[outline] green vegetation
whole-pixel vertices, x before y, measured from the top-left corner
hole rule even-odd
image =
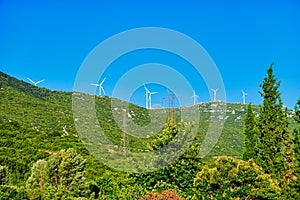
[[[259,149],[258,153],[255,159],[258,164],[268,173],[272,173],[277,174],[280,176],[284,176],[289,173],[290,165],[292,162],[290,158],[291,154],[290,148],[291,146],[291,140],[288,128],[287,110],[283,110],[283,104],[278,90],[280,83],[273,74],[273,64],[267,69],[267,76],[261,85],[263,92],[260,93],[264,100],[263,104],[260,108],[259,116],[257,122],[257,135],[258,141],[254,144],[256,149]]]
[[[76,153],[74,149],[69,149],[66,151],[62,150],[56,154],[52,155],[46,160],[38,160],[32,167],[31,171],[31,175],[28,179],[26,183],[26,187],[28,188],[30,198],[37,199],[65,199],[71,196],[74,197],[88,197],[90,193],[89,189],[89,185],[85,177],[85,161],[82,156]]]
[[[246,147],[244,151],[243,157],[245,160],[250,159],[254,159],[257,164],[262,167],[263,171],[268,174],[273,175],[280,182],[280,186],[286,188],[281,195],[285,197],[283,198],[299,197],[299,192],[296,192],[299,187],[299,162],[299,117],[299,107],[296,105],[295,112],[295,120],[298,124],[298,126],[291,132],[288,127],[290,122],[287,117],[288,113],[287,109],[283,109],[283,104],[278,90],[280,83],[275,77],[273,73],[273,62],[267,70],[267,76],[261,85],[263,92],[260,93],[263,98],[263,104],[260,108],[258,117],[254,116],[251,105],[249,105],[245,119],[245,127],[244,132],[246,137],[245,139]],[[251,142],[252,147],[249,146]]]
[[[183,200],[185,199],[181,197],[176,194],[177,193],[171,190],[166,190],[164,191],[160,194],[155,192],[150,192],[146,195],[140,198],[140,200],[154,200],[152,199],[159,200],[170,200],[168,199],[177,200]]]
[[[252,199],[256,198],[263,199],[275,199],[281,195],[281,189],[277,180],[272,178],[270,174],[265,174],[262,169],[252,160],[244,161],[229,157],[220,157],[214,162],[212,166],[205,165],[202,169],[196,176],[194,183],[194,194],[193,199],[228,199],[232,198],[239,199]]]
[[[258,139],[256,134],[257,132],[256,122],[255,119],[255,115],[251,104],[249,104],[247,110],[247,114],[246,112],[244,121],[245,127],[244,126],[245,141],[245,145],[243,153],[243,160],[247,160],[251,158],[255,158],[258,154],[258,150],[259,150],[257,146],[252,144],[256,144]]]
[[[102,154],[98,156],[115,158],[111,161],[125,167],[131,167],[134,162],[136,171],[151,169],[156,166],[161,166],[157,171],[138,173],[128,173],[117,171],[99,162],[86,148],[82,141],[87,145],[99,140],[98,136],[87,132],[89,139],[77,134],[74,121],[84,119],[88,121],[88,116],[78,119],[73,119],[72,106],[72,96],[83,99],[85,94],[52,91],[30,85],[0,72],[0,199],[162,199],[275,199],[281,197],[285,199],[299,198],[300,176],[300,99],[294,111],[284,110],[279,91],[279,83],[273,74],[272,64],[262,86],[263,106],[257,106],[218,102],[210,102],[175,110],[154,109],[149,110],[108,97],[95,97],[96,114],[99,124],[112,145],[105,144],[105,140],[100,147]],[[201,145],[205,138],[213,113],[217,113],[217,121],[226,120],[219,139],[210,153],[201,159]],[[135,137],[139,129],[131,128],[132,134],[124,134],[122,124],[124,107],[131,114],[132,122],[142,127],[147,126],[151,120],[163,124],[162,130],[143,137]],[[149,163],[136,163],[131,160],[124,164],[118,159],[140,152],[152,152],[157,154]],[[179,158],[168,165],[175,150]],[[179,151],[187,141],[190,144],[184,152]],[[199,121],[182,121],[182,119],[193,119],[199,115]],[[165,120],[162,115],[166,113],[174,118]],[[125,148],[124,152],[120,153],[115,150]],[[153,120],[148,116],[157,116]],[[225,105],[224,110],[218,108]],[[196,124],[200,125],[194,130]]]
[[[291,187],[292,187],[294,191],[299,191],[300,189],[300,98],[297,103],[297,106],[295,106],[295,120],[298,124],[299,126],[294,129],[293,134],[292,141],[293,139],[293,149],[292,147],[295,156],[294,165],[294,169],[293,171],[294,175],[294,179],[292,183],[291,182]],[[299,192],[295,192],[294,195],[295,193],[295,197],[300,198],[300,196]]]

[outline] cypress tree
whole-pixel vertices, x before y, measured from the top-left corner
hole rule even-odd
[[[293,149],[295,157],[295,162],[294,173],[297,177],[298,183],[300,188],[300,99],[299,99],[296,106],[295,107],[295,114],[294,118],[295,120],[298,124],[298,126],[294,129],[293,134]]]
[[[258,152],[258,149],[256,148],[257,138],[257,130],[256,126],[255,115],[251,104],[250,103],[247,107],[247,112],[244,119],[245,129],[244,127],[245,142],[245,146],[243,152],[243,157],[242,155],[243,160],[247,160],[251,159],[251,158],[255,160]]]
[[[273,62],[267,70],[267,77],[264,78],[263,83],[259,86],[263,89],[260,93],[263,98],[263,104],[260,108],[260,112],[257,123],[258,133],[258,142],[255,144],[258,150],[258,154],[256,158],[256,162],[264,169],[266,173],[272,173],[277,175],[281,178],[286,177],[287,180],[290,176],[290,171],[292,166],[291,143],[291,139],[289,134],[288,129],[289,122],[287,116],[287,110],[283,110],[283,104],[281,98],[281,94],[278,90],[280,83],[273,74]]]

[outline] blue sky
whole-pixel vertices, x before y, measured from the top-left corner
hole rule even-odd
[[[130,29],[145,27],[161,27],[176,30],[192,38],[204,47],[214,61],[219,70],[224,82],[228,102],[241,102],[241,88],[248,92],[247,101],[256,104],[261,103],[261,98],[258,92],[260,90],[259,85],[262,81],[271,62],[275,62],[274,73],[282,82],[280,89],[284,104],[292,108],[300,96],[299,66],[300,50],[300,2],[295,0],[277,1],[188,1],[160,1],[156,0],[150,1],[83,1],[31,1],[0,0],[0,70],[25,81],[27,76],[35,80],[46,79],[40,86],[55,90],[72,91],[77,72],[87,55],[100,43],[111,36]],[[157,62],[165,61],[171,66],[173,57],[155,52],[145,53],[138,54],[129,61],[130,55],[122,60],[127,63],[137,59],[141,62],[150,62],[145,57],[157,58]],[[107,95],[111,95],[117,77],[121,77],[123,72],[120,67],[107,72],[107,79],[103,85]],[[192,85],[195,89],[201,102],[210,100],[210,93],[202,80],[191,80]],[[153,104],[167,104],[162,99],[167,95],[166,91],[156,85],[148,85],[150,90],[160,92],[152,97]],[[144,92],[142,86],[132,97],[132,102],[144,106]],[[184,105],[193,104],[191,97]],[[120,66],[124,65],[119,58]]]

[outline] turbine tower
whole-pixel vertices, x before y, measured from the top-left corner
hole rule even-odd
[[[196,94],[194,90],[193,92],[193,96],[192,97],[194,100],[194,105],[196,105],[198,96]]]
[[[213,100],[215,102],[217,98],[216,97],[216,96],[218,89],[210,89],[212,90],[214,95]]]
[[[243,104],[246,104],[246,95],[248,95],[248,93],[245,93],[244,90],[241,90],[242,92]]]
[[[90,84],[97,87],[99,92],[99,96],[102,96],[102,91],[105,95],[105,92],[103,86],[102,86],[104,82],[106,79],[106,77],[105,77],[100,84]]]
[[[145,85],[144,83],[144,88],[146,92],[145,95],[146,99],[145,106],[147,110],[149,108],[149,104],[148,99],[149,101],[149,95],[150,91],[148,89]]]
[[[38,85],[36,84],[38,84],[44,81],[45,80],[41,80],[36,82],[29,78],[27,78],[30,82],[36,86]]]
[[[152,107],[152,102],[151,95],[153,94],[157,94],[159,92],[150,92],[149,95],[149,109],[153,108]]]

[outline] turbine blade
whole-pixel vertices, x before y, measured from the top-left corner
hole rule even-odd
[[[101,86],[103,84],[106,79],[106,77],[105,77],[100,84]]]
[[[147,93],[151,93],[150,92],[144,83],[144,87]]]
[[[32,80],[33,79],[27,78],[31,83],[35,84],[36,83]]]
[[[104,88],[101,86],[100,87],[100,91],[101,89],[104,94],[105,94]]]
[[[46,80],[41,80],[35,83],[38,84]]]

